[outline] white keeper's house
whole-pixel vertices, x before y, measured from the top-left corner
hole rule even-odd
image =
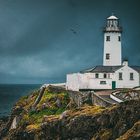
[[[106,25],[103,31],[104,31],[104,46],[103,61],[103,65],[99,65],[89,69],[76,73],[67,74],[66,84],[66,88],[70,90],[76,90],[74,91],[85,90],[106,89],[126,88],[132,88],[138,86],[140,86],[140,66],[129,66],[129,64],[127,60],[122,61],[122,52],[121,39],[122,29],[119,24],[119,19],[113,15],[109,17],[108,16]]]

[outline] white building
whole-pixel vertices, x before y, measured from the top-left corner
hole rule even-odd
[[[105,28],[104,29],[104,46],[103,61],[103,65],[101,66],[96,66],[90,69],[76,73],[68,74],[67,76],[66,85],[67,89],[72,90],[78,91],[81,90],[86,90],[103,89],[107,89],[126,88],[134,88],[132,87],[140,86],[140,66],[130,66],[128,65],[128,61],[124,61],[122,64],[122,52],[121,39],[122,29],[119,24],[119,20],[118,18],[114,16],[109,16],[111,17],[107,18],[107,23]]]

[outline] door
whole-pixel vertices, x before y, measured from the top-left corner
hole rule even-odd
[[[113,90],[116,89],[116,81],[112,81],[112,88]]]

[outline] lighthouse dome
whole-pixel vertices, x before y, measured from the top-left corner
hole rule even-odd
[[[119,24],[119,18],[115,17],[117,16],[112,15],[108,17],[107,20],[106,27],[102,30],[105,32],[122,32],[122,29],[120,25]]]
[[[110,20],[111,19],[117,19],[115,20],[119,19],[115,16],[113,15],[107,18],[108,19]]]

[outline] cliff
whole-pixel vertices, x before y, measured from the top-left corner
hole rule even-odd
[[[24,97],[19,100],[14,107],[11,115],[7,123],[1,123],[0,135],[1,139],[8,140],[116,140],[114,139],[121,140],[133,140],[140,139],[140,100],[135,100],[127,101],[123,103],[105,108],[97,106],[90,106],[85,104],[81,108],[77,107],[69,96],[67,91],[60,88],[55,88],[49,87],[45,89],[42,89],[43,93],[38,91],[36,91],[29,96]],[[2,126],[1,124],[6,124]]]

